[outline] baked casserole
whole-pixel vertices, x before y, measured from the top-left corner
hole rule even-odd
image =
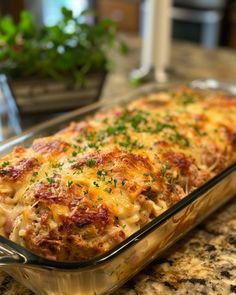
[[[108,111],[103,111],[83,121],[71,123],[69,126],[52,136],[36,139],[30,148],[17,147],[8,155],[0,159],[0,234],[42,256],[59,261],[76,261],[89,259],[106,252],[135,232],[224,169],[236,161],[236,100],[221,93],[204,93],[183,87],[175,91],[161,92],[146,95],[124,107],[118,106]]]

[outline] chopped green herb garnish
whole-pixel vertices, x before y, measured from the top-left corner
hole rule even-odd
[[[150,173],[144,173],[143,176],[150,176],[152,174]]]
[[[144,122],[142,123],[147,123],[147,119],[145,118],[143,114],[139,113],[137,114],[131,118],[130,123],[131,121],[131,126],[136,130],[138,130],[138,128],[140,124],[140,123]]]
[[[199,136],[203,136],[207,135],[207,132],[202,132],[197,126],[193,126],[193,128],[195,131]]]
[[[52,168],[57,169],[55,168],[60,168],[64,165],[63,161],[62,163],[57,163],[52,165]]]
[[[155,178],[151,172],[148,172],[143,174],[145,176],[151,177],[152,182],[155,182],[157,180],[156,177]]]
[[[125,185],[127,180],[122,180],[122,186],[124,186]]]
[[[195,102],[195,99],[192,95],[186,94],[182,96],[181,98],[181,102],[184,106],[185,105],[191,104]]]
[[[38,176],[38,172],[33,172],[32,176],[34,177]]]
[[[190,143],[188,139],[176,131],[173,133],[165,133],[164,136],[172,142],[179,145],[183,147],[189,147],[190,145]]]
[[[85,138],[89,141],[93,141],[95,137],[96,133],[94,132],[86,132],[85,134]]]
[[[110,188],[105,188],[104,191],[110,194],[112,191],[112,189]]]
[[[99,187],[99,184],[95,181],[93,181],[93,185],[97,187]]]
[[[128,111],[129,110],[125,109],[121,116],[120,115],[119,120],[124,122],[129,120],[130,116]]]
[[[97,200],[103,200],[103,199],[100,195],[99,197],[98,195]]]
[[[103,169],[97,171],[97,176],[103,178],[104,179],[107,174],[107,171]]]
[[[67,184],[69,188],[73,183],[73,181],[71,180],[69,180]]]
[[[109,136],[110,135],[125,134],[125,133],[127,129],[127,127],[123,124],[119,124],[121,125],[113,126],[108,126],[106,130]]]
[[[130,145],[131,144],[129,140],[123,142],[119,142],[119,145],[123,147],[128,148]]]
[[[10,164],[9,161],[5,161],[2,163],[2,167],[4,167],[4,168],[8,166]]]
[[[162,175],[165,176],[168,169],[170,169],[170,165],[167,161],[166,163],[162,165],[161,170]]]
[[[114,135],[115,133],[115,128],[111,126],[108,126],[106,131],[108,131],[106,132],[110,135]]]
[[[99,145],[96,143],[89,143],[88,146],[90,148],[95,148],[97,151],[99,149]]]
[[[154,133],[155,132],[159,133],[160,132],[164,129],[167,128],[171,129],[175,129],[177,127],[174,125],[169,124],[165,123],[162,123],[158,121],[156,124],[156,128],[154,129]]]
[[[110,184],[114,183],[113,182],[113,178],[112,177],[105,183]]]
[[[55,179],[50,177],[47,177],[47,180],[50,184],[55,183]]]
[[[76,170],[76,171],[73,172],[73,175],[78,174],[78,175],[82,173],[83,173],[83,168],[82,167],[78,167]]]
[[[92,159],[87,159],[86,161],[86,165],[91,168],[92,166],[93,168],[96,164],[96,160]]]
[[[190,145],[189,140],[187,138],[183,137],[181,141],[182,141],[182,145],[186,147],[189,147]]]
[[[73,148],[76,150],[72,153],[77,153],[77,154],[81,153],[86,150],[86,147],[82,147],[78,145],[75,145],[74,143]]]
[[[140,143],[136,140],[135,141],[131,141],[130,135],[129,137],[128,135],[124,138],[127,140],[120,142],[119,143],[119,144],[121,147],[128,148],[131,150],[134,149],[140,149],[144,147],[144,145]]]

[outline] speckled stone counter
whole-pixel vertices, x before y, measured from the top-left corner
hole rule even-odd
[[[219,295],[236,294],[236,198],[219,210],[198,227],[190,232],[187,236],[178,242],[161,257],[148,266],[113,295],[133,295],[204,294],[209,295],[214,294]],[[236,52],[224,49],[212,50],[206,50],[191,44],[181,43],[175,43],[173,47],[171,61],[171,69],[170,80],[180,82],[201,77],[209,77],[227,80],[236,81]],[[109,76],[103,91],[103,98],[111,99],[116,96],[132,91],[133,87],[128,81],[128,75],[131,69],[139,66],[139,59],[140,39],[134,36],[124,36],[130,48],[128,56],[124,57],[120,57],[114,54],[112,58],[116,61],[116,66]],[[0,272],[0,295],[32,295],[32,293],[16,282],[3,272]]]

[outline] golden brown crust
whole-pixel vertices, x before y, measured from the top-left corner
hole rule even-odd
[[[13,152],[0,160],[0,233],[5,236],[39,254],[55,260],[82,260],[91,258],[107,251],[119,243],[225,168],[236,161],[236,101],[221,94],[205,94],[183,87],[174,92],[152,93],[129,104],[126,108],[116,107],[108,113],[102,112],[82,122],[73,123],[53,136],[37,139],[30,148],[16,147]]]

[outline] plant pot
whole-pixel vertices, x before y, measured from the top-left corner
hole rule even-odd
[[[89,74],[83,86],[79,90],[75,85],[49,79],[37,79],[33,78],[25,79],[18,79],[10,81],[10,84],[19,109],[21,114],[31,114],[64,112],[70,110],[90,104],[99,100],[99,98],[106,75],[106,71],[94,74]]]

